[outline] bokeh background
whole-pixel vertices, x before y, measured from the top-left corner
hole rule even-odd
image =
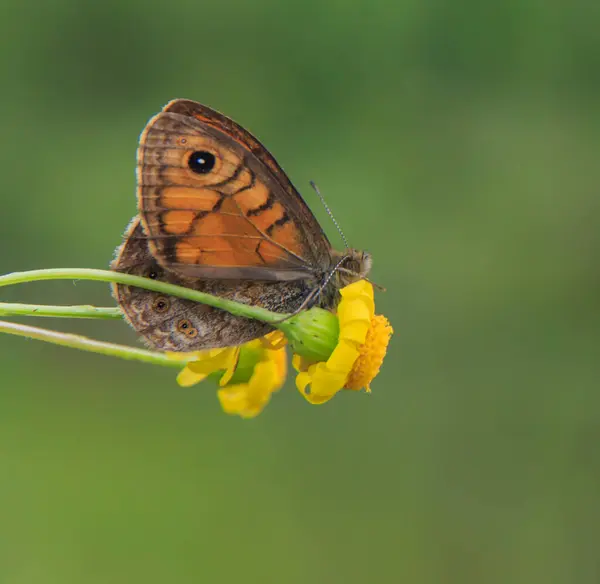
[[[372,395],[346,393],[324,406],[308,406],[289,382],[259,418],[248,422],[222,414],[212,387],[178,388],[172,370],[113,360],[6,336],[0,337],[0,582],[13,584],[171,582],[318,583],[597,583],[600,578],[600,460],[597,453],[600,436],[600,164],[600,4],[579,0],[568,3],[521,0],[498,2],[423,0],[186,1],[106,0],[102,2],[4,0],[0,9],[1,132],[0,145],[0,272],[50,267],[106,267],[135,208],[134,161],[137,138],[147,119],[172,97],[194,98],[229,114],[260,137],[279,160],[337,243],[337,234],[307,183],[318,182],[352,244],[375,255],[374,280],[389,289],[377,297],[378,311],[388,315],[397,331]],[[52,282],[2,289],[2,301],[112,304],[104,284]],[[41,321],[37,324],[127,343],[137,342],[124,323]]]

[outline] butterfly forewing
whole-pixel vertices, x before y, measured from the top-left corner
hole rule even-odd
[[[316,220],[285,174],[263,146],[252,136],[232,121],[208,108],[187,100],[174,100],[149,122],[141,137],[138,153],[138,205],[151,252],[161,265],[183,276],[232,279],[279,280],[309,279],[328,269],[331,257],[329,243]]]

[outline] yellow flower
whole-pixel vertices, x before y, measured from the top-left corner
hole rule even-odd
[[[361,280],[341,289],[342,298],[338,307],[338,314],[340,331],[337,345],[326,362],[311,362],[297,355],[293,356],[293,365],[299,373],[296,379],[296,385],[301,394],[311,403],[318,404],[326,402],[342,389],[360,390],[364,387],[369,392],[369,385],[378,373],[386,353],[388,344],[393,330],[386,318],[381,315],[375,315],[373,287],[368,281]]]
[[[221,406],[226,413],[238,415],[244,418],[250,418],[259,414],[270,400],[272,394],[280,389],[284,382],[287,370],[285,344],[282,333],[275,331],[260,339],[255,340],[238,347],[231,347],[198,352],[195,360],[188,362],[176,379],[181,386],[187,387],[199,382],[213,373],[222,374],[219,382],[220,388],[217,393]]]
[[[173,354],[173,359],[186,359],[187,363],[177,378],[179,385],[189,386],[211,377],[219,379],[218,397],[224,412],[247,418],[257,416],[270,400],[272,394],[283,386],[286,374],[285,342],[287,338],[295,352],[293,363],[297,371],[296,385],[301,394],[311,403],[318,404],[326,402],[342,389],[357,390],[364,388],[370,393],[370,384],[380,370],[393,329],[384,316],[375,314],[373,287],[368,281],[361,280],[342,289],[337,315],[319,308],[309,309],[281,322],[279,326],[285,332],[277,331],[262,338],[237,347],[214,349],[196,353],[194,360],[189,361],[190,355]]]

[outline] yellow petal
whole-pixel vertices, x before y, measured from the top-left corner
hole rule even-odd
[[[196,352],[197,359],[193,361],[188,362],[185,368],[177,375],[177,383],[184,387],[188,387],[204,380],[207,376],[216,371],[225,370],[229,373],[230,366],[234,370],[237,363],[237,358],[239,351],[239,347],[212,349],[206,351]]]
[[[358,301],[368,307],[371,317],[374,313],[374,294],[372,285],[363,279],[344,288],[340,292],[342,299],[340,305],[349,301]]]
[[[276,373],[278,377],[278,388],[284,384],[287,373],[287,351],[283,348],[272,351],[267,351],[268,358],[274,362],[276,367]]]
[[[207,374],[202,374],[196,373],[192,371],[187,366],[181,370],[177,376],[176,380],[178,384],[182,387],[189,387],[198,383],[205,379],[207,376]]]
[[[218,383],[221,387],[226,385],[232,378],[239,361],[240,351],[240,347],[236,347],[231,350],[224,359],[224,364],[225,372]]]
[[[338,316],[340,323],[340,330],[343,330],[343,327],[348,324],[355,321],[363,321],[370,324],[373,312],[364,302],[356,301],[346,302],[342,301],[338,308]]]
[[[354,321],[345,325],[340,332],[340,341],[352,342],[357,347],[361,345],[365,342],[370,325],[370,321]]]
[[[273,378],[274,369],[267,364],[263,363],[266,367],[251,379],[249,383],[238,384],[219,389],[217,393],[222,407],[225,412],[229,414],[236,414],[246,418],[254,417],[260,413],[270,400],[271,392],[265,383],[269,383]]]
[[[297,372],[303,372],[307,371],[310,366],[314,363],[301,356],[295,353],[292,358],[292,364],[294,368]]]
[[[309,373],[301,372],[296,376],[296,387],[304,398],[311,404],[318,405],[327,402],[334,396],[336,392],[324,394],[319,394],[313,391],[311,383],[313,381],[313,377]]]
[[[223,389],[219,389],[217,393],[222,409],[227,413],[233,415],[239,415],[243,417],[252,417],[256,415],[260,412],[260,409],[250,407],[248,402],[247,389],[247,384],[236,384]]]
[[[296,377],[296,386],[299,392],[306,398],[306,387],[311,383],[311,377],[308,373],[304,372],[300,372]]]
[[[226,368],[232,355],[236,350],[236,348],[225,348],[221,349],[211,349],[199,355],[198,360],[190,361],[187,366],[194,372],[202,374],[206,374]]]
[[[326,363],[327,369],[332,372],[348,374],[353,366],[360,353],[357,349],[347,342],[340,342],[334,350],[332,354]]]
[[[279,388],[280,379],[277,373],[277,366],[273,361],[259,362],[255,367],[254,373],[249,383],[252,398],[260,395],[269,394]]]
[[[330,398],[334,396],[343,386],[347,378],[348,374],[347,372],[333,372],[327,369],[327,367],[324,363],[320,363],[312,378],[310,393],[313,397],[316,396],[323,397],[327,396]]]
[[[335,394],[321,396],[310,393],[309,394],[303,393],[303,397],[310,403],[314,405],[320,405],[327,402],[333,398]]]
[[[368,296],[373,297],[373,289],[372,285],[367,280],[362,279],[342,288],[340,292],[343,297],[351,298],[359,296],[365,294]]]
[[[278,350],[284,347],[287,343],[287,339],[282,331],[277,330],[267,334],[261,338],[262,343],[264,347],[270,350]]]
[[[263,410],[270,400],[272,393],[279,390],[285,381],[286,369],[286,353],[285,348],[274,350],[261,348],[261,341],[254,347],[259,350],[256,357],[260,359],[254,366],[250,379],[245,383],[240,383],[224,387],[218,390],[218,397],[222,407],[226,413],[238,415],[245,418],[255,417]]]

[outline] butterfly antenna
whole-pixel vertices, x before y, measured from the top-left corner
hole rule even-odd
[[[387,290],[386,288],[374,282],[368,278],[365,278],[365,280],[373,285],[378,291],[382,292],[386,292]]]
[[[315,191],[322,203],[326,211],[336,227],[345,245],[346,249],[350,247],[346,238],[341,228],[330,209],[315,182],[311,180],[310,183],[311,186]]]

